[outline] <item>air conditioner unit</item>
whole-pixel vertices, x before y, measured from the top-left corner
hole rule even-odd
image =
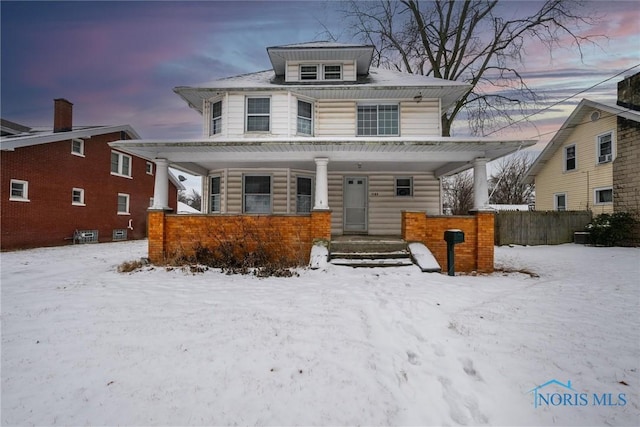
[[[611,162],[612,160],[612,154],[605,154],[607,155],[599,156],[598,161],[600,163]]]

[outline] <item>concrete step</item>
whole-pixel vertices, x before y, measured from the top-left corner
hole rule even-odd
[[[410,258],[410,253],[406,250],[400,250],[402,251],[384,252],[331,252],[331,258],[350,259],[397,259]]]
[[[331,264],[341,266],[346,266],[356,268],[364,268],[387,267],[405,267],[414,265],[410,258],[400,258],[356,259],[334,258],[330,261]]]
[[[350,237],[332,240],[329,247],[329,259],[331,264],[354,267],[391,267],[408,266],[413,265],[407,243],[403,239],[366,236],[348,236]]]

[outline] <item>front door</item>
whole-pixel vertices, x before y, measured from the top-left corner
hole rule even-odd
[[[367,200],[368,189],[367,188],[367,177],[344,177],[344,232],[349,233],[349,232],[366,233],[368,225]]]

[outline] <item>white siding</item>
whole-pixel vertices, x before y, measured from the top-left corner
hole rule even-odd
[[[441,136],[440,127],[439,104],[439,100],[422,100],[421,102],[409,101],[401,102],[400,107],[400,132],[402,136]]]
[[[316,136],[356,136],[356,105],[355,101],[345,100],[320,100],[316,102],[316,111],[315,115],[316,121]]]

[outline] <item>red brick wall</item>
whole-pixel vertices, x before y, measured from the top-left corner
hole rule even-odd
[[[127,239],[146,238],[147,211],[150,199],[153,195],[154,177],[146,173],[146,160],[132,156],[132,179],[114,176],[110,172],[110,162],[111,148],[106,143],[121,139],[121,134],[117,132],[85,139],[85,158],[71,154],[71,141],[67,140],[19,148],[14,151],[2,151],[0,155],[1,167],[0,197],[1,223],[0,248],[11,249],[69,244],[75,230],[98,229],[100,241],[112,241],[113,229],[126,229],[131,218],[133,230],[128,230]],[[10,201],[10,179],[28,180],[28,197],[30,202]],[[117,193],[130,194],[130,215],[117,215]],[[83,188],[85,193],[85,206],[72,206],[72,188]],[[177,207],[177,188],[170,184],[170,206]]]
[[[463,231],[465,236],[465,243],[455,244],[455,270],[461,272],[492,272],[494,268],[494,216],[492,212],[479,212],[471,216],[441,216],[429,217],[423,212],[411,212],[403,211],[402,216],[402,238],[409,242],[420,242],[429,248],[443,269],[447,270],[447,244],[444,240],[444,232],[449,229],[459,229]]]
[[[149,259],[156,264],[162,264],[176,257],[194,255],[196,247],[203,246],[213,251],[223,242],[242,242],[249,247],[261,245],[274,255],[288,259],[292,265],[308,264],[312,242],[314,237],[312,230],[312,217],[308,215],[274,215],[264,216],[242,215],[182,215],[166,214],[160,211],[149,211]]]

